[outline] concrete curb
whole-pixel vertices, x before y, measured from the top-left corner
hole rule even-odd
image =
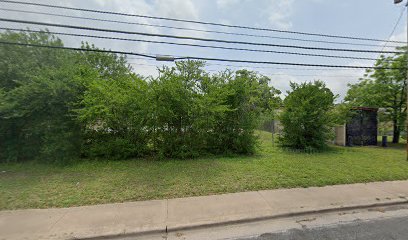
[[[408,199],[401,198],[401,200],[379,203],[360,205],[348,206],[344,206],[314,210],[303,211],[280,214],[258,217],[246,218],[234,220],[219,221],[219,222],[200,224],[194,224],[177,227],[170,227],[166,226],[166,228],[162,230],[142,231],[136,232],[132,232],[121,234],[108,235],[83,238],[73,238],[76,239],[86,239],[90,240],[107,239],[111,239],[127,237],[133,237],[150,235],[155,234],[165,234],[178,231],[200,229],[212,227],[217,227],[238,224],[269,220],[278,219],[316,214],[331,213],[331,212],[348,211],[362,209],[367,209],[379,207],[384,207],[404,205],[408,204]]]
[[[75,237],[70,239],[74,240],[97,240],[102,239],[100,240],[107,239],[119,239],[125,237],[136,237],[152,235],[157,234],[165,234],[167,233],[166,229],[162,229],[164,230],[150,230],[146,231],[132,232],[120,234],[116,234],[99,236],[92,237],[78,238]]]
[[[375,210],[382,207],[400,206],[406,208],[408,204],[408,181],[393,181],[391,182],[377,182],[364,184],[360,183],[356,184],[319,187],[267,190],[182,198],[120,203],[57,209],[38,209],[11,211],[0,211],[0,239],[111,239],[147,237],[158,237],[179,231],[188,230],[223,227],[254,222],[277,219],[277,223],[292,218],[301,218],[328,213],[332,214],[350,212],[354,210]]]

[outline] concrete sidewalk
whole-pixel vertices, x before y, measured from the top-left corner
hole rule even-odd
[[[152,232],[163,232],[191,228],[259,220],[330,211],[343,210],[408,203],[408,181],[394,181],[363,184],[342,185],[322,187],[270,190],[176,199],[146,201],[56,209],[38,209],[7,211],[0,211],[0,239],[63,239],[92,238],[105,236],[134,235]]]

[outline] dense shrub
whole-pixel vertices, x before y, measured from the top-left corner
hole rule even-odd
[[[1,161],[15,161],[36,158],[40,158],[48,161],[54,159],[72,158],[79,155],[78,149],[80,145],[80,125],[70,116],[72,107],[71,103],[77,101],[81,90],[77,68],[74,68],[74,54],[62,50],[30,48],[25,47],[0,45],[0,57],[1,61],[0,68],[0,157]],[[30,34],[6,32],[0,35],[0,40],[28,43],[62,46],[62,42],[47,33],[34,33]]]
[[[332,111],[334,106],[334,101],[335,97],[331,91],[327,88],[323,82],[319,81],[318,81],[299,84],[291,83],[291,89],[284,101],[284,109],[280,116],[280,120],[283,126],[282,136],[280,138],[280,143],[285,147],[298,150],[313,151],[325,149],[328,140],[330,140],[332,136],[332,124],[335,119]]]
[[[225,153],[242,153],[246,154],[253,153],[255,149],[256,138],[254,132],[261,113],[271,111],[274,103],[279,98],[275,97],[279,92],[268,85],[267,79],[249,71],[239,71],[235,74],[226,72],[210,76],[202,70],[204,63],[192,61],[177,62],[175,68],[164,68],[160,70],[160,77],[150,82],[150,101],[152,108],[149,128],[151,129],[153,150],[161,156],[172,157],[193,157],[208,153],[216,154]]]
[[[84,127],[84,142],[83,155],[94,157],[111,157],[118,158],[135,157],[143,155],[147,150],[147,135],[145,123],[146,121],[146,103],[144,100],[144,96],[147,84],[136,76],[130,75],[122,79],[95,80],[90,83],[84,94],[80,108],[76,111],[78,114],[78,118]]]
[[[120,158],[139,157],[147,152],[147,134],[146,129],[147,101],[146,97],[147,85],[146,81],[139,76],[132,73],[131,68],[127,66],[125,58],[113,54],[101,53],[91,53],[81,54],[81,63],[84,69],[92,70],[94,77],[85,83],[86,87],[80,102],[75,111],[77,119],[83,127],[83,140],[82,155],[87,157]],[[86,48],[93,48],[93,46],[85,45]]]
[[[269,79],[250,71],[242,70],[235,73],[227,71],[212,75],[204,72],[204,62],[194,61],[177,62],[174,67],[164,67],[159,70],[159,77],[147,79],[134,74],[125,57],[114,54],[95,52],[74,52],[26,47],[8,47],[0,46],[0,56],[5,64],[0,66],[0,146],[2,150],[0,154],[0,161],[19,161],[38,158],[48,161],[58,161],[78,157],[105,158],[114,159],[138,157],[149,155],[164,157],[190,158],[208,154],[219,154],[228,153],[249,154],[255,152],[256,138],[254,131],[261,115],[271,114],[279,100],[278,91],[268,85]],[[46,32],[33,34],[8,32],[0,35],[1,39],[48,45],[62,46],[62,42]],[[92,45],[84,44],[82,48],[93,49]]]

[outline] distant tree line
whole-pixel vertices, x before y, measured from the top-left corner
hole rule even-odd
[[[260,116],[272,115],[274,110],[280,104],[279,91],[268,85],[269,78],[244,69],[236,72],[226,71],[211,75],[203,70],[204,63],[197,61],[177,62],[174,67],[164,67],[159,70],[159,78],[146,78],[135,74],[127,63],[126,57],[108,53],[71,51],[54,49],[1,45],[0,53],[0,160],[4,162],[38,159],[50,162],[81,157],[94,158],[133,158],[147,156],[188,158],[211,154],[249,154],[254,153],[257,141],[254,132],[257,128]],[[63,46],[62,41],[45,31],[41,33],[31,33],[7,32],[0,34],[0,40],[7,41],[58,46]],[[95,48],[94,46],[84,43],[82,48]]]

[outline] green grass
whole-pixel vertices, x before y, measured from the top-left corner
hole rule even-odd
[[[121,161],[84,161],[64,166],[39,164],[34,162],[17,164],[0,164],[0,209],[42,208],[55,207],[65,207],[105,203],[181,197],[267,189],[319,186],[350,183],[408,179],[408,166],[404,148],[354,147],[356,148],[333,147],[329,152],[309,154],[289,152],[271,146],[271,135],[262,131],[259,153],[254,156],[224,157],[215,157],[190,160],[158,160],[140,159]]]

